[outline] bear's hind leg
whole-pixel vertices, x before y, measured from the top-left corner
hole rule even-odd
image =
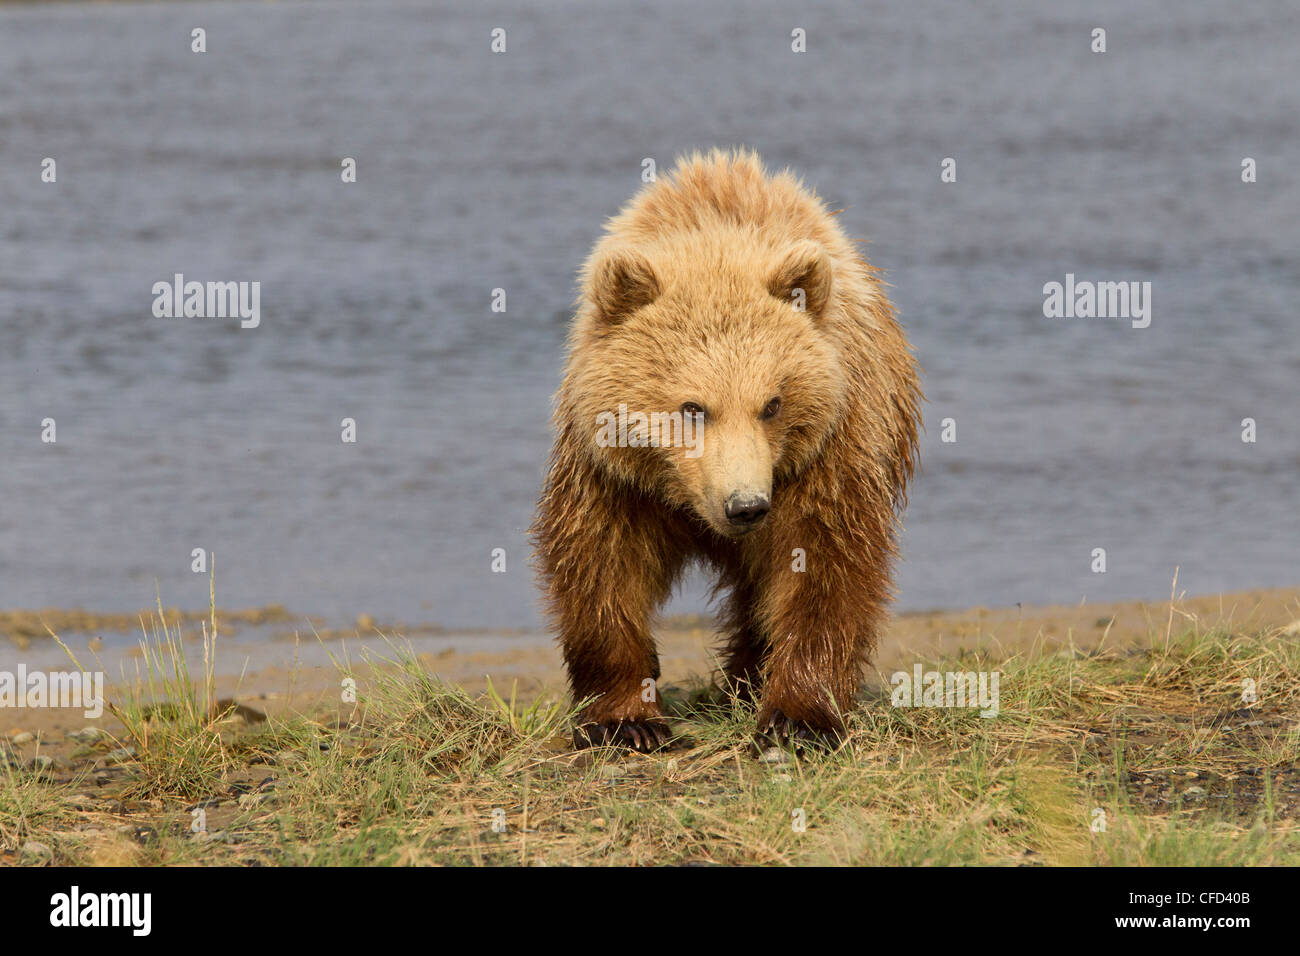
[[[756,591],[750,583],[738,580],[730,582],[724,581],[723,587],[730,583],[731,589],[721,621],[725,642],[721,650],[723,661],[722,677],[725,690],[748,702],[757,701],[761,692],[763,663],[768,649],[756,615]]]

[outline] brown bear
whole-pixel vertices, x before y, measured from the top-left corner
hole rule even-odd
[[[660,673],[650,620],[686,566],[696,560],[716,570],[726,597],[724,663],[727,682],[757,702],[759,738],[797,744],[839,739],[889,599],[897,526],[916,459],[920,395],[916,364],[878,277],[820,199],[789,171],[769,176],[755,153],[714,151],[683,158],[671,174],[648,186],[608,223],[585,265],[554,417],[555,441],[532,535],[575,700],[594,698],[582,711],[575,744],[619,743],[648,751],[670,740],[653,682]],[[646,423],[666,425],[667,440]]]

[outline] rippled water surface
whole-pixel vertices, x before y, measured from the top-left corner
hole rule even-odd
[[[802,13],[776,3],[600,5],[556,1],[523,5],[351,3],[0,6],[0,607],[75,606],[122,611],[152,602],[204,607],[208,581],[189,570],[193,547],[215,550],[220,602],[238,607],[274,603],[343,623],[361,614],[457,627],[536,627],[540,615],[524,537],[540,482],[575,270],[605,219],[639,186],[642,159],[713,145],[746,144],[807,176],[884,270],[925,372],[927,435],[907,517],[899,579],[900,608],[1160,597],[1180,564],[1180,586],[1196,592],[1297,583],[1300,567],[1300,349],[1297,345],[1300,69],[1294,4],[1002,4],[994,14],[951,3],[821,3]],[[1152,282],[1153,324],[1044,318],[1042,285],[1065,277]],[[174,276],[261,282],[261,324],[153,317],[151,287]],[[699,581],[686,585],[675,609],[703,607]],[[341,157],[358,159],[358,183],[340,184]],[[508,53],[488,52],[492,27],[507,28]],[[1089,52],[1089,31],[1106,26],[1109,52]],[[191,27],[206,28],[208,53],[189,53]],[[939,183],[939,162],[957,158],[958,183]],[[808,53],[790,53],[790,30],[808,30]],[[1092,548],[1107,548],[1108,573],[1090,573]],[[40,161],[57,159],[58,184],[40,183]],[[1259,183],[1239,181],[1244,156],[1257,159]],[[358,444],[338,440],[343,417],[358,422]],[[490,552],[506,548],[508,573],[490,573]],[[57,444],[39,441],[44,418],[57,420]],[[489,310],[495,287],[508,290],[507,313]],[[1258,442],[1240,441],[1244,417],[1257,420]],[[942,419],[957,421],[957,442],[941,442]]]

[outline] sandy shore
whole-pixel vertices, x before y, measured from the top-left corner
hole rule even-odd
[[[369,672],[367,658],[380,666],[400,648],[409,648],[430,672],[475,692],[485,688],[488,677],[505,694],[516,681],[520,695],[565,694],[564,672],[557,646],[544,634],[518,632],[444,633],[435,629],[375,627],[371,621],[369,629],[317,637],[310,628],[293,639],[283,629],[274,636],[252,639],[245,635],[218,642],[216,677],[217,694],[270,714],[307,710],[339,699],[340,677],[332,660],[350,660],[361,682]],[[1016,652],[1036,645],[1057,646],[1071,642],[1085,649],[1132,645],[1171,628],[1175,635],[1195,622],[1202,629],[1220,625],[1244,632],[1283,630],[1300,638],[1300,586],[1197,597],[1179,596],[1171,608],[1170,600],[993,609],[975,608],[957,612],[907,613],[891,619],[874,661],[875,680],[925,659],[972,649]],[[714,648],[719,640],[710,619],[693,617],[666,619],[656,630],[666,685],[709,679],[715,668]],[[0,734],[56,732],[113,721],[108,717],[89,721],[79,709],[0,709]],[[134,677],[142,663],[138,647],[118,645],[115,651],[88,652],[83,638],[68,645],[87,669],[96,656],[108,682],[110,700],[114,682]],[[66,654],[48,639],[20,650],[9,646],[0,670],[20,660],[28,668],[70,670]],[[197,627],[185,625],[186,649],[194,673],[202,669],[202,649]]]

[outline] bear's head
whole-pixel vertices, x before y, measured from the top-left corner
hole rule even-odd
[[[561,398],[562,413],[603,469],[672,504],[692,511],[718,534],[736,539],[759,527],[772,506],[774,489],[798,474],[819,452],[842,412],[846,386],[835,340],[827,331],[836,305],[833,260],[818,242],[798,239],[776,249],[741,230],[732,237],[715,232],[677,235],[667,241],[631,243],[610,237],[597,246],[583,273],[583,293],[570,350],[570,366]]]

